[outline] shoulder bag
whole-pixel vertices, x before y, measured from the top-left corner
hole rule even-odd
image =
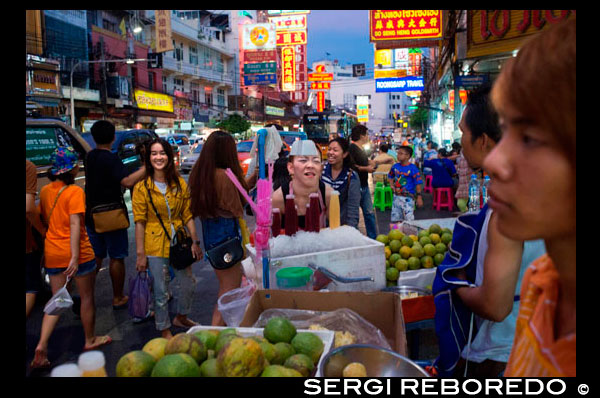
[[[153,202],[151,192],[145,184],[146,189],[147,189],[150,202],[161,225],[166,235],[169,239],[171,243],[169,254],[169,258],[171,266],[178,270],[181,270],[186,268],[196,261],[191,250],[193,242],[187,233],[184,227],[180,228],[172,239],[167,231],[159,214]]]
[[[244,254],[244,250],[239,237],[235,237],[226,240],[214,248],[206,250],[206,255],[213,268],[221,270],[230,268],[243,259]]]
[[[96,233],[112,232],[117,230],[129,228],[130,224],[126,206],[122,198],[122,203],[117,202],[95,206],[90,211],[92,216]]]

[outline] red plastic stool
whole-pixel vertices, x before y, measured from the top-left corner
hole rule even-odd
[[[425,185],[423,190],[424,192],[433,193],[432,181],[433,177],[432,175],[427,175],[425,181]]]
[[[443,207],[447,207],[449,211],[453,211],[453,207],[452,188],[447,187],[443,188],[434,188],[434,208],[439,211]]]

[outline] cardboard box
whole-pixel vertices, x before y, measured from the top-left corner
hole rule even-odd
[[[393,350],[402,355],[407,356],[407,348],[403,314],[402,309],[402,301],[399,294],[388,292],[321,292],[274,290],[257,290],[252,296],[240,325],[242,327],[252,327],[263,311],[273,308],[295,309],[319,311],[331,311],[341,308],[347,308],[354,311],[376,327],[384,334]]]

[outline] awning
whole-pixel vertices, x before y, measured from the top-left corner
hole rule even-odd
[[[58,107],[60,103],[61,99],[60,98],[52,99],[54,98],[38,97],[29,97],[28,100],[36,103],[43,107]]]

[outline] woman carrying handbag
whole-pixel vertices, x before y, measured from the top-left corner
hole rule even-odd
[[[178,282],[175,286],[179,289],[177,314],[173,321],[173,325],[188,328],[198,324],[188,318],[192,308],[192,302],[196,282],[192,272],[191,263],[202,258],[202,251],[199,246],[195,226],[190,209],[190,196],[187,185],[179,175],[175,167],[173,151],[169,143],[158,137],[149,143],[145,157],[146,177],[135,185],[132,203],[135,226],[136,254],[136,268],[138,272],[149,269],[153,277],[153,288],[155,319],[156,327],[164,338],[172,338],[168,306],[169,265],[172,265]],[[179,261],[172,255],[175,251],[181,254],[187,251],[188,261]],[[183,227],[187,227],[188,234]]]
[[[231,169],[241,184],[247,189],[257,181],[257,171],[246,180],[238,161],[236,145],[231,134],[221,131],[214,131],[209,137],[204,145],[201,154],[190,173],[189,180],[191,192],[191,207],[194,217],[200,217],[202,223],[204,246],[211,264],[219,281],[218,297],[231,290],[240,287],[242,274],[242,267],[240,261],[225,263],[221,259],[225,257],[216,255],[211,258],[210,253],[221,248],[228,253],[238,253],[244,249],[234,239],[242,240],[238,218],[243,217],[243,206],[244,200],[225,172],[227,168]],[[215,303],[212,320],[212,326],[224,326],[225,323]]]
[[[51,183],[43,187],[40,193],[40,212],[48,227],[44,247],[44,265],[49,276],[53,295],[66,284],[68,278],[74,279],[81,297],[81,317],[85,338],[84,350],[93,350],[113,340],[108,336],[95,336],[95,311],[94,292],[96,261],[84,224],[85,204],[85,195],[82,188],[73,183],[79,170],[77,153],[70,147],[58,147],[51,157],[52,166],[48,173]],[[59,319],[59,315],[51,315],[46,313],[43,318],[39,343],[36,347],[34,359],[31,363],[32,368],[50,367],[48,356],[48,341]]]

